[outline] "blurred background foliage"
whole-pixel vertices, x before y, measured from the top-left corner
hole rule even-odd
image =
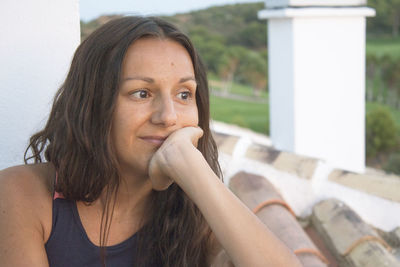
[[[257,11],[264,9],[264,2],[246,4],[238,4],[212,7],[202,10],[162,17],[176,25],[183,31],[189,35],[200,54],[208,70],[211,93],[211,112],[213,119],[236,124],[264,134],[269,134],[268,77],[267,26],[266,21],[257,19]],[[375,8],[377,13],[376,17],[367,19],[366,68],[366,146],[367,165],[400,174],[400,40],[399,32],[400,24],[400,0],[368,0],[368,6]],[[96,28],[119,15],[100,17],[87,23],[81,22],[82,40]]]

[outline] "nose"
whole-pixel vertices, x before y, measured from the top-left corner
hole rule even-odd
[[[175,125],[177,121],[177,116],[173,100],[169,97],[160,97],[159,101],[155,101],[154,106],[155,104],[155,108],[151,118],[151,122],[155,124],[164,126],[165,127],[169,127]]]

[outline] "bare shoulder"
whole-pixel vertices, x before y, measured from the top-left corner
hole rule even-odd
[[[54,169],[51,164],[47,163],[42,164],[26,165],[22,165],[8,168],[0,171],[0,197],[4,200],[10,198],[18,202],[27,200],[32,203],[35,200],[43,200],[51,198],[53,180],[52,182],[51,176],[54,175]]]
[[[55,171],[51,164],[47,163],[42,164],[26,165],[11,167],[0,171],[0,206],[2,214],[0,216],[7,216],[6,219],[12,219],[11,213],[19,217],[24,217],[17,219],[24,221],[23,219],[29,220],[32,226],[36,223],[41,227],[44,237],[51,228],[52,195],[53,179]]]
[[[37,164],[12,167],[0,171],[0,237],[0,266],[25,266],[26,262],[36,263],[33,266],[47,266],[47,258],[45,253],[44,244],[51,228],[51,212],[52,208],[51,193],[51,179],[52,167],[47,164]],[[22,260],[21,256],[21,252],[24,256]]]

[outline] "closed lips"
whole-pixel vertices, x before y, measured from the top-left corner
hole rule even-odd
[[[143,137],[139,137],[142,139],[148,142],[155,144],[160,145],[165,141],[166,137],[156,136],[145,136]]]

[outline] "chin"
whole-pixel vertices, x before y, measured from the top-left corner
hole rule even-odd
[[[149,165],[151,158],[152,157],[146,157],[148,158],[143,158],[138,162],[136,162],[120,161],[120,171],[121,171],[120,175],[127,176],[136,176],[141,177],[145,176],[148,177],[149,175]]]

